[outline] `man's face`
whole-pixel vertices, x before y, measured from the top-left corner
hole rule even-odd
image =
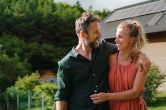
[[[85,41],[86,45],[92,48],[95,48],[99,46],[99,41],[98,43],[100,36],[101,38],[100,26],[99,22],[94,21],[94,23],[93,21],[90,25],[89,24],[88,33],[86,33],[84,41]]]

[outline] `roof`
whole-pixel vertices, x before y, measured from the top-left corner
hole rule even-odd
[[[166,0],[162,0],[154,2],[153,2],[137,5],[137,4],[134,6],[127,8],[124,7],[124,9],[115,10],[115,12],[111,15],[109,16],[105,22],[115,21],[116,20],[120,20],[122,19],[135,17],[148,14],[159,12],[166,10]]]
[[[130,6],[122,8],[116,10],[111,14],[101,23],[101,27],[103,36],[103,38],[107,39],[108,38],[113,38],[115,37],[116,29],[119,23],[120,23],[126,20],[131,19],[136,19],[140,21],[144,28],[146,33],[151,33],[155,32],[166,31],[166,0],[158,0],[160,1],[151,2],[147,2],[143,4],[137,4]]]
[[[50,77],[55,77],[56,75],[57,74],[53,71],[50,70],[46,71],[48,70],[44,71],[40,71],[39,74],[40,72],[40,77],[44,78],[47,77],[47,78]]]

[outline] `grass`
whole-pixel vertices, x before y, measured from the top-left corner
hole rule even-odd
[[[166,110],[166,92],[162,93],[159,93],[158,98],[158,100],[157,100],[153,103],[148,106],[148,110]],[[37,107],[35,108],[31,108],[31,110],[41,110],[41,107]],[[48,106],[50,107],[45,107],[45,110],[52,110],[52,106]],[[29,110],[27,109],[20,109],[23,110]],[[24,104],[24,106],[25,106],[25,105]],[[26,106],[27,106],[27,105],[26,104]]]
[[[158,97],[158,100],[148,106],[148,110],[166,110],[166,92],[162,93],[160,93]]]
[[[37,108],[31,108],[30,110],[41,110],[43,108],[39,107],[35,107]],[[47,106],[49,107],[45,107],[44,110],[52,110],[52,106]],[[21,109],[23,110],[27,110],[29,109]]]

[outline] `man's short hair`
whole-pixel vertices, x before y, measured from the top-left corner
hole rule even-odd
[[[82,15],[76,20],[75,24],[75,28],[76,34],[80,33],[80,31],[82,31],[86,33],[88,33],[88,28],[90,24],[90,23],[95,21],[100,22],[100,18],[96,15],[91,12],[86,12],[82,13]]]

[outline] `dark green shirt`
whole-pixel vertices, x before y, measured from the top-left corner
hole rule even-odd
[[[108,92],[108,57],[110,53],[114,53],[118,50],[114,44],[106,43],[103,39],[100,43],[99,47],[92,50],[92,55],[91,60],[89,60],[77,53],[74,48],[60,61],[58,63],[59,67],[57,75],[58,90],[55,96],[55,100],[60,100],[67,101],[68,103],[68,110],[108,110],[108,102],[105,102],[97,105],[93,104],[91,98],[90,100],[90,95],[95,93],[102,92]]]

